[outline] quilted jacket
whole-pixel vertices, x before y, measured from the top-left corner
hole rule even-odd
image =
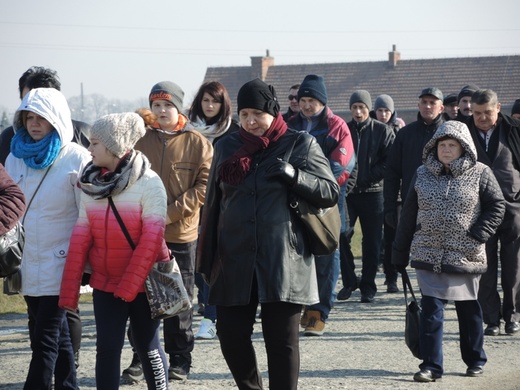
[[[426,145],[423,152],[423,165],[418,168],[403,208],[398,226],[393,248],[392,261],[395,265],[406,266],[409,260],[412,267],[436,272],[455,273],[482,274],[487,270],[485,243],[494,233],[502,221],[505,209],[505,201],[497,181],[489,167],[477,161],[476,150],[467,126],[459,122],[449,121],[440,126],[432,138]],[[450,173],[446,173],[441,162],[437,158],[437,140],[446,136],[457,139],[464,149],[464,154],[450,164]]]
[[[121,193],[113,197],[115,205],[136,247],[135,252],[130,246],[106,198],[95,200],[82,192],[79,216],[72,233],[70,248],[65,267],[61,288],[59,305],[64,308],[77,309],[81,277],[88,259],[91,269],[90,285],[95,289],[111,293],[129,302],[133,300],[139,292],[144,292],[144,281],[155,261],[168,261],[169,255],[164,240],[164,233],[166,210],[166,193],[160,178],[149,168],[142,177]]]

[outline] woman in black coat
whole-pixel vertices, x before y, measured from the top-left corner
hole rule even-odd
[[[217,330],[223,354],[239,389],[263,389],[251,339],[257,307],[260,302],[262,314],[262,328],[268,356],[269,389],[296,389],[299,375],[299,322],[302,306],[319,302],[314,260],[300,226],[296,223],[289,207],[289,194],[294,193],[317,207],[331,207],[338,202],[339,188],[326,159],[314,137],[304,134],[298,138],[288,163],[283,160],[285,151],[293,145],[299,133],[288,129],[279,111],[279,106],[274,89],[257,78],[242,86],[237,97],[240,131],[226,137],[216,144],[203,213],[198,247],[197,270],[203,274],[210,286],[209,303],[217,305]]]

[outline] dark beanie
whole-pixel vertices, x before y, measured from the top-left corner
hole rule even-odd
[[[517,99],[513,104],[511,111],[511,115],[516,114],[520,114],[520,99]]]
[[[368,109],[368,110],[372,110],[372,104],[371,97],[369,92],[365,90],[357,90],[351,95],[350,100],[349,107],[351,108],[354,103],[362,103],[366,105]]]
[[[450,94],[446,96],[445,96],[443,101],[443,105],[446,106],[459,103],[458,102],[458,95],[456,94]]]
[[[276,93],[273,86],[267,84],[259,79],[257,78],[244,84],[240,89],[237,96],[237,112],[239,113],[241,109],[248,108],[257,109],[267,113],[275,117],[279,114],[280,108]]]
[[[153,100],[165,100],[171,102],[177,109],[180,114],[183,110],[183,105],[184,91],[176,84],[172,82],[168,81],[163,81],[158,83],[153,86],[149,95],[149,102],[151,107]]]
[[[390,96],[386,94],[382,94],[377,97],[374,103],[374,110],[376,111],[380,108],[385,108],[389,110],[390,112],[394,113],[394,104],[393,100]]]
[[[299,88],[298,93],[298,101],[303,97],[310,97],[315,99],[319,101],[324,105],[326,105],[328,99],[326,86],[325,85],[323,76],[312,74],[305,77]]]
[[[472,97],[472,96],[479,88],[479,87],[473,84],[469,84],[469,85],[464,86],[461,90],[458,95],[458,100],[456,101],[460,101],[463,97]]]

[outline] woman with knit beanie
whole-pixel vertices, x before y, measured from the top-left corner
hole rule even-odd
[[[56,389],[77,389],[75,363],[65,311],[57,305],[65,259],[68,252],[71,232],[77,218],[80,193],[77,183],[79,173],[89,158],[87,149],[73,142],[73,127],[69,108],[65,98],[58,90],[51,88],[36,88],[27,93],[15,114],[13,126],[15,133],[11,143],[11,151],[6,161],[6,170],[22,190],[26,198],[26,210],[22,220],[25,230],[25,243],[20,273],[22,281],[21,292],[27,305],[32,356],[24,389],[50,389],[53,383]]]
[[[209,303],[217,306],[217,319],[216,326],[222,352],[239,389],[263,389],[262,381],[251,338],[258,304],[261,305],[263,334],[268,357],[269,389],[297,389],[299,373],[299,323],[302,306],[319,302],[314,260],[299,224],[295,223],[289,207],[289,193],[295,193],[317,207],[330,207],[338,202],[339,188],[326,159],[314,137],[288,129],[282,117],[274,88],[256,78],[242,86],[236,98],[241,129],[216,143],[203,212],[197,258],[197,269],[209,284]],[[294,148],[288,162],[283,160],[285,153],[294,143]]]
[[[144,291],[144,282],[155,261],[169,261],[169,253],[164,238],[166,215],[166,191],[159,176],[151,169],[149,161],[144,154],[134,149],[134,145],[145,133],[145,123],[138,113],[107,114],[96,121],[91,128],[89,150],[93,159],[82,172],[79,184],[82,191],[79,216],[72,233],[70,250],[68,254],[62,281],[59,306],[72,311],[77,307],[81,277],[88,259],[91,269],[90,285],[93,289],[93,299],[97,338],[96,345],[96,375],[97,389],[118,389],[121,353],[124,343],[126,323],[130,318],[133,345],[140,359],[148,389],[164,389],[168,388],[167,360],[160,344],[159,335],[160,320],[152,319],[149,304]],[[130,245],[116,216],[116,209],[134,245]]]

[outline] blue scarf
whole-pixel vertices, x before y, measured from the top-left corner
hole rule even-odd
[[[57,131],[53,130],[45,137],[38,141],[34,141],[25,128],[20,128],[16,133],[12,139],[11,144],[11,153],[17,158],[22,158],[28,167],[35,169],[44,169],[51,165],[57,157],[61,148],[61,140]]]

